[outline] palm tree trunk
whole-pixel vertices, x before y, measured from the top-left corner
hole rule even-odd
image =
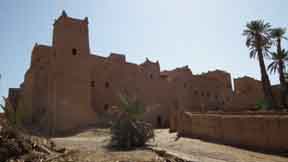
[[[284,71],[283,73],[284,67],[285,66],[283,62],[283,61],[280,60],[279,65],[279,70],[278,68],[279,75],[280,87],[281,91],[280,89],[281,93],[281,101],[280,101],[282,106],[287,107],[286,100],[286,96],[285,91],[287,90],[286,87],[287,89],[285,82]],[[277,53],[280,54],[282,50],[281,43],[281,38],[278,38],[277,41]]]
[[[269,102],[270,105],[269,106],[270,109],[275,107],[276,106],[274,100],[271,88],[271,84],[267,73],[266,68],[264,61],[262,49],[261,47],[259,50],[258,48],[258,55],[259,63],[261,74],[262,86],[264,94],[265,100]]]
[[[278,54],[281,53],[282,50],[281,45],[281,39],[279,37],[277,40],[277,52]]]
[[[282,60],[280,60],[279,65],[279,70],[278,68],[279,76],[280,83],[281,93],[281,104],[286,108],[287,108],[286,99],[286,94],[287,86],[285,82],[284,72],[283,71],[285,66]]]

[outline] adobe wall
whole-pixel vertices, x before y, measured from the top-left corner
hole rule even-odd
[[[235,87],[233,96],[231,101],[227,104],[227,109],[226,107],[225,111],[244,111],[248,109],[246,108],[254,109],[256,108],[256,104],[260,101],[263,101],[264,99],[263,91],[262,89],[262,85],[261,81],[255,79],[250,77],[245,76],[243,77],[234,79],[234,85]]]
[[[209,114],[195,114],[186,112],[182,113],[181,117],[178,121],[178,125],[177,132],[182,136],[218,142],[226,144],[265,151],[280,151],[280,152],[288,150],[288,114],[271,113],[269,114],[265,113],[261,113],[253,115],[241,114]]]
[[[90,72],[90,91],[92,100],[91,103],[92,109],[97,113],[107,113],[112,107],[116,107],[120,105],[120,101],[119,94],[126,95],[130,97],[136,97],[144,104],[146,111],[143,118],[147,121],[149,121],[155,126],[162,125],[167,127],[168,119],[168,111],[171,104],[171,100],[174,96],[174,94],[169,93],[169,83],[160,76],[160,70],[159,63],[156,63],[146,60],[144,64],[138,65],[126,62],[123,56],[115,53],[106,58],[91,55],[90,62],[92,64]]]
[[[190,69],[186,66],[181,68],[177,68],[174,70],[161,72],[168,76],[168,81],[172,83],[173,87],[172,88],[172,92],[174,92],[178,95],[174,98],[178,101],[181,108],[191,112],[195,112],[213,110],[223,110],[225,106],[231,99],[233,94],[231,86],[228,82],[230,81],[230,74],[218,70],[206,73],[199,75],[193,75]]]

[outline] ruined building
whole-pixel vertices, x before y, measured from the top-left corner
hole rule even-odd
[[[94,124],[119,105],[119,94],[123,94],[137,97],[145,106],[146,111],[143,118],[151,122],[156,126],[161,127],[165,127],[168,125],[169,113],[178,110],[183,110],[193,112],[219,110],[230,110],[229,103],[243,104],[245,108],[246,100],[249,105],[256,102],[242,96],[250,91],[261,97],[261,92],[253,85],[258,85],[258,81],[247,78],[235,80],[235,93],[232,89],[230,73],[218,70],[195,76],[187,66],[170,71],[160,71],[160,67],[159,62],[153,62],[148,59],[143,63],[139,65],[131,63],[126,61],[125,55],[112,53],[109,57],[103,57],[90,52],[88,29],[88,17],[83,20],[68,17],[64,11],[61,16],[54,22],[53,37],[53,42],[51,46],[36,44],[33,49],[31,59],[31,64],[25,75],[24,81],[19,88],[14,88],[9,90],[9,99],[11,103],[19,109],[25,109],[25,112],[31,115],[30,122],[39,124],[40,128],[56,131],[63,131],[71,129]],[[240,96],[240,101],[238,102],[235,96]]]

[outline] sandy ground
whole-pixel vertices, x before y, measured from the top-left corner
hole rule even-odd
[[[176,137],[176,133],[169,134],[167,130],[156,130],[156,145],[161,148],[168,150],[187,157],[195,161],[204,162],[288,162],[288,158],[285,158],[277,156],[263,154],[236,148],[228,146],[210,143],[195,139],[183,138],[178,139],[180,140],[175,141]]]
[[[281,157],[272,155],[268,155],[240,149],[228,146],[210,143],[195,139],[181,138],[175,141],[176,137],[176,133],[170,134],[166,128],[161,130],[155,130],[155,141],[149,142],[149,146],[155,148],[159,149],[163,149],[167,151],[190,160],[198,162],[288,162],[288,158]],[[74,136],[62,138],[57,138],[53,139],[58,145],[63,146],[68,148],[80,150],[80,152],[76,157],[82,162],[91,162],[98,161],[96,162],[107,161],[135,161],[139,162],[150,161],[158,161],[159,157],[155,153],[151,151],[146,149],[142,149],[130,151],[112,151],[107,148],[108,143],[110,138],[108,130],[102,129],[97,129],[95,130],[89,130]]]
[[[107,148],[110,140],[110,135],[108,130],[102,129],[98,129],[94,130],[89,130],[71,137],[59,138],[54,138],[53,140],[57,145],[66,147],[66,148],[79,150],[80,152],[75,154],[71,159],[71,161],[88,162],[119,162],[123,161],[127,162],[131,161],[132,162],[145,162],[160,161],[159,156],[155,153],[149,150],[145,149],[140,149],[129,151],[118,151]]]

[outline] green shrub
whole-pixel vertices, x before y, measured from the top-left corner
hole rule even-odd
[[[267,101],[265,100],[259,100],[258,102],[257,100],[256,107],[258,110],[268,110],[269,109],[271,104]]]
[[[113,122],[112,124],[111,131],[112,135],[111,142],[112,147],[114,147],[122,149],[130,149],[134,147],[140,147],[145,145],[148,140],[154,137],[153,126],[149,123],[139,120],[139,117],[143,114],[144,110],[144,106],[135,98],[131,100],[126,96],[124,96],[120,95],[121,106],[120,107],[121,110],[118,119]]]

